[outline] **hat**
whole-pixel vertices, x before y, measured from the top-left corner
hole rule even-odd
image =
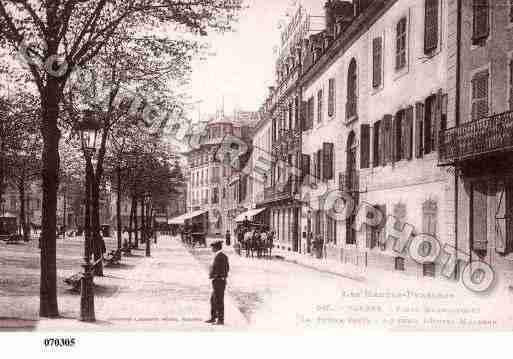
[[[210,246],[214,248],[218,248],[220,249],[222,248],[222,244],[223,242],[219,240],[212,242]]]

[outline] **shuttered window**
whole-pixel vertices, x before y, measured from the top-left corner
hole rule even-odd
[[[489,83],[489,74],[488,69],[475,74],[472,80],[472,120],[477,120],[482,118],[488,116],[489,112],[489,89],[488,91]]]
[[[489,16],[489,0],[473,0],[473,45],[481,45],[487,38],[489,34],[490,21]]]
[[[334,115],[335,111],[335,80],[336,79],[332,78],[328,81],[328,108],[328,116],[331,117]]]
[[[384,128],[383,135],[383,166],[393,161],[393,139],[394,135],[393,130],[393,115],[385,115],[383,121]]]
[[[360,168],[369,168],[370,166],[370,125],[366,124],[362,124],[361,127],[361,132],[360,137],[361,135],[360,154]]]
[[[303,131],[307,129],[307,114],[308,106],[306,101],[301,101],[300,117],[301,129]]]
[[[498,253],[506,255],[513,251],[513,183],[498,183],[497,187],[496,198],[495,225],[495,247]]]
[[[314,153],[313,155],[312,153],[311,162],[312,163],[311,170],[311,183],[315,184],[318,180],[317,173],[317,168],[318,164],[317,162],[316,153]]]
[[[348,69],[347,88],[346,118],[349,119],[357,115],[357,66],[356,59],[352,58],[349,65]]]
[[[413,140],[413,117],[414,110],[413,106],[409,106],[404,112],[403,127],[402,126],[403,148],[403,154],[405,159],[409,160],[412,158]]]
[[[320,89],[317,94],[317,119],[318,123],[322,122],[323,120],[323,91],[324,90]]]
[[[311,172],[310,167],[310,156],[305,154],[302,154],[302,179],[308,178]]]
[[[309,99],[307,105],[307,119],[306,130],[311,129],[313,128],[314,108],[314,98],[312,97],[310,98]]]
[[[381,250],[385,250],[386,249],[386,245],[385,245],[383,240],[385,236],[385,227],[387,218],[387,214],[386,205],[377,205],[373,207],[382,214],[382,219],[380,223],[376,226],[372,226],[372,240],[375,246],[379,243],[379,246]]]
[[[323,143],[323,150],[322,148],[323,156],[323,179],[325,180],[329,180],[333,179],[333,150],[334,146],[333,143]]]
[[[432,236],[436,237],[438,232],[438,226],[437,219],[438,207],[436,201],[432,200],[428,200],[423,203],[422,210],[422,219],[423,217],[422,227],[423,233],[429,234]]]
[[[407,46],[407,18],[403,18],[396,24],[396,70],[400,70],[406,66]]]
[[[380,151],[381,145],[380,147],[381,134],[380,136],[381,128],[381,121],[377,121],[374,123],[373,130],[373,167],[377,167],[380,166]]]
[[[405,122],[405,113],[403,109],[396,114],[394,122],[394,130],[395,134],[394,139],[394,160],[399,161],[404,158],[404,151],[405,147],[403,134],[404,130]]]
[[[416,158],[421,158],[423,154],[423,135],[425,107],[423,103],[417,101],[415,109],[415,154]]]
[[[438,4],[439,0],[425,0],[425,22],[424,45],[424,49],[426,54],[431,52],[437,48],[438,44]]]
[[[472,184],[471,197],[471,211],[470,215],[471,231],[471,239],[472,249],[477,253],[481,255],[485,255],[487,250],[487,182],[476,182]]]
[[[435,148],[435,134],[437,122],[436,119],[438,106],[437,95],[432,95],[426,99],[425,107],[424,128],[424,154],[428,154],[432,152]]]
[[[373,62],[373,81],[372,79],[373,88],[379,88],[382,84],[382,62],[383,64],[382,38],[378,37],[373,39],[372,48],[373,54],[372,52]]]
[[[404,258],[400,257],[395,257],[395,259],[394,266],[395,270],[400,271],[405,271],[405,262]]]
[[[317,179],[321,180],[322,178],[322,150],[318,150],[316,154],[316,162],[317,166],[316,171],[316,175]]]

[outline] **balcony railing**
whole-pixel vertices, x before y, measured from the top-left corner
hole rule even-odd
[[[340,173],[339,176],[339,190],[342,191],[352,193],[359,192],[359,175],[357,171],[349,171],[351,172]]]
[[[440,163],[447,163],[469,159],[476,158],[490,153],[513,149],[513,112],[510,111],[463,124],[463,125],[443,131],[440,136]]]
[[[265,188],[264,191],[264,202],[270,202],[292,198],[294,186],[293,185],[293,180],[289,180],[284,184],[278,184],[273,187]]]
[[[298,129],[280,129],[278,137],[273,143],[273,150],[281,152],[288,152],[289,149],[293,149],[299,147],[301,140],[301,131]]]

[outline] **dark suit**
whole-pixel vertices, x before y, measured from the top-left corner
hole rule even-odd
[[[210,301],[211,307],[211,319],[213,320],[217,319],[220,322],[224,322],[224,294],[226,286],[226,280],[229,270],[229,265],[228,258],[223,252],[218,252],[215,256],[210,271],[209,277],[212,281],[212,285],[213,289]]]

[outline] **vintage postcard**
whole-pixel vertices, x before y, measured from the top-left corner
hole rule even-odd
[[[0,0],[0,327],[3,332],[71,332],[70,336],[48,336],[45,347],[73,347],[77,333],[132,331],[300,333],[325,330],[467,332],[509,331],[513,329],[513,2],[504,0],[210,0],[112,0]]]

